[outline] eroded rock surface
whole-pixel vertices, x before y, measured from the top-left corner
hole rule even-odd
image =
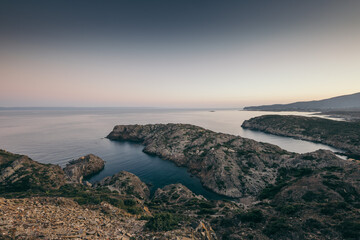
[[[88,155],[78,158],[80,159],[70,161],[66,166],[64,169],[64,171],[69,181],[70,181],[74,183],[82,183],[84,178],[88,177],[99,172],[103,169],[105,165],[105,161],[97,156],[96,156],[92,154],[88,154]]]

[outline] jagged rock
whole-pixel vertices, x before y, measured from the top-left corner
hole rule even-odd
[[[103,169],[105,165],[105,161],[98,157],[92,154],[90,154],[85,156],[78,158],[80,159],[70,161],[66,166],[64,169],[65,174],[66,174],[69,181],[75,183],[82,183],[83,179],[99,172]]]
[[[124,171],[122,171],[112,176],[107,177],[96,183],[94,187],[104,186],[108,187],[111,191],[116,191],[120,193],[118,194],[125,195],[132,195],[140,199],[144,200],[148,198],[150,194],[149,188],[148,188],[146,184],[141,181],[137,176],[131,173]]]
[[[20,192],[30,190],[40,190],[57,189],[65,184],[65,177],[64,173],[60,167],[56,165],[48,164],[42,164],[35,161],[26,156],[14,154],[8,152],[0,149],[0,193]]]

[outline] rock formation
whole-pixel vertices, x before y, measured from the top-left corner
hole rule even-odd
[[[182,204],[191,200],[197,199],[200,200],[207,200],[202,196],[200,196],[195,194],[185,186],[179,183],[180,184],[171,184],[164,187],[165,188],[157,189],[152,200],[154,201],[167,203],[165,204],[178,204],[182,203]]]
[[[92,154],[88,154],[88,155],[78,158],[80,159],[70,161],[66,166],[64,169],[64,171],[67,176],[68,180],[74,183],[82,183],[84,178],[86,178],[101,171],[104,168],[105,164],[104,160]]]
[[[150,192],[146,184],[141,181],[137,176],[131,173],[124,171],[122,171],[112,176],[107,177],[103,179],[95,184],[94,183],[94,187],[105,186],[111,190],[111,191],[115,191],[122,195],[132,195],[139,199],[144,200],[148,198],[150,194]]]

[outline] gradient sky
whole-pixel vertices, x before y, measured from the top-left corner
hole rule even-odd
[[[84,1],[35,1],[1,0],[0,7],[0,106],[8,107],[21,106],[78,106],[97,107],[101,106],[118,107],[242,107],[248,105],[267,104],[319,99],[340,95],[360,92],[360,1],[336,0],[281,1],[255,0],[218,1],[174,0]]]

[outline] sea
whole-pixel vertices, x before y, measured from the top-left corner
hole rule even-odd
[[[56,164],[64,167],[70,160],[75,159],[90,153],[97,155],[106,161],[105,169],[88,180],[92,183],[123,170],[133,173],[150,186],[151,194],[157,189],[169,184],[182,183],[195,193],[200,194],[209,199],[219,199],[223,197],[203,187],[197,177],[191,175],[186,168],[178,167],[173,163],[147,154],[143,152],[143,145],[134,143],[111,141],[105,138],[112,130],[115,125],[122,124],[186,123],[200,126],[213,131],[236,135],[262,142],[270,143],[292,152],[303,153],[323,149],[341,153],[341,150],[321,144],[268,134],[241,128],[242,122],[253,117],[269,114],[313,116],[313,113],[303,112],[275,112],[245,111],[237,109],[176,109],[154,108],[2,108],[0,112],[0,148],[14,153],[27,155],[38,162]]]

